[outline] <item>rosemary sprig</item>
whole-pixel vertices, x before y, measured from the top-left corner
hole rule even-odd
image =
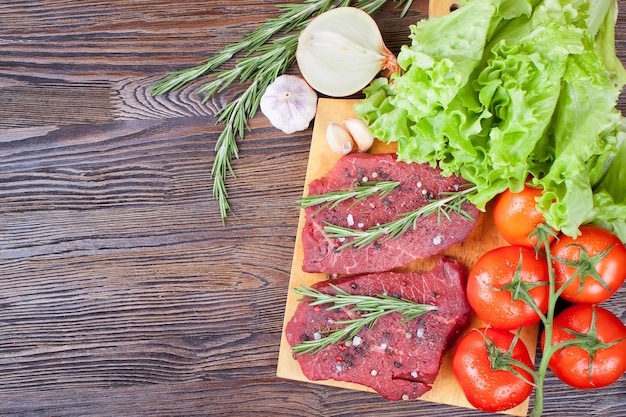
[[[303,208],[320,205],[320,210],[327,208],[334,208],[339,204],[350,199],[361,200],[373,195],[379,194],[381,198],[384,197],[400,184],[400,182],[390,181],[369,181],[358,184],[349,189],[330,192],[322,194],[305,196],[298,200],[301,208]]]
[[[402,298],[397,298],[381,294],[376,296],[356,295],[351,294],[330,283],[332,288],[336,291],[336,295],[327,294],[308,286],[303,285],[299,288],[293,289],[297,294],[305,296],[305,298],[312,306],[327,305],[326,309],[350,308],[350,311],[362,313],[358,318],[348,320],[336,321],[334,323],[343,327],[327,330],[320,330],[327,336],[317,339],[307,340],[293,347],[293,352],[298,354],[307,353],[315,353],[327,346],[354,337],[364,326],[373,327],[377,320],[384,315],[397,312],[402,314],[405,322],[416,318],[430,311],[436,310],[438,307],[428,304],[422,304]]]
[[[269,41],[275,35],[283,31],[287,33],[293,31],[312,16],[323,12],[331,8],[350,3],[345,1],[339,2],[335,0],[306,0],[300,4],[282,4],[275,6],[279,9],[284,11],[280,17],[267,19],[264,23],[255,30],[244,37],[241,41],[230,44],[200,65],[178,71],[168,73],[167,76],[155,83],[152,92],[157,95],[176,90],[188,83],[220,67],[241,52],[245,52],[245,56],[250,56]],[[210,97],[206,95],[205,100]]]
[[[468,200],[468,195],[476,191],[476,187],[472,186],[455,192],[445,193],[448,195],[440,199],[433,200],[429,203],[413,211],[399,214],[399,218],[383,224],[374,226],[365,230],[353,229],[325,222],[324,232],[328,238],[344,238],[347,240],[337,249],[340,250],[352,246],[356,248],[361,248],[379,239],[385,237],[380,242],[399,237],[412,228],[416,228],[416,223],[419,218],[437,214],[440,223],[443,215],[450,221],[450,213],[456,213],[472,221],[473,219],[470,214],[461,207]]]
[[[213,95],[225,88],[224,83],[230,84],[234,79],[239,78],[245,83],[250,77],[254,77],[244,92],[221,109],[216,114],[217,122],[225,125],[216,143],[216,154],[211,173],[213,180],[213,196],[219,203],[221,220],[225,222],[230,206],[225,181],[228,173],[235,177],[231,161],[239,157],[236,137],[243,138],[249,121],[255,114],[259,106],[261,96],[269,84],[292,64],[294,59],[293,54],[297,45],[297,34],[291,34],[262,47],[259,54],[241,59],[233,69],[220,72],[215,81],[204,85],[201,89],[209,95]]]
[[[194,80],[207,74],[211,74],[212,80],[202,85],[197,92],[204,94],[203,103],[209,100],[213,95],[222,91],[234,83],[251,83],[246,90],[216,113],[216,122],[225,124],[215,146],[216,154],[211,173],[214,181],[213,188],[213,196],[219,203],[221,219],[224,224],[230,208],[225,181],[228,173],[235,177],[231,162],[233,158],[238,158],[237,139],[243,139],[249,121],[257,112],[261,97],[268,85],[287,70],[295,61],[295,53],[299,31],[303,27],[314,17],[332,8],[350,5],[351,0],[306,0],[301,3],[277,5],[278,9],[283,12],[279,17],[267,19],[262,25],[239,41],[229,45],[204,62],[200,65],[170,73],[153,85],[152,94],[157,95],[173,91]],[[373,15],[389,0],[359,0],[353,5]],[[413,0],[393,0],[404,6],[402,17],[408,10]],[[223,70],[219,69],[231,60],[236,60],[234,68]],[[244,55],[235,59],[236,54]]]

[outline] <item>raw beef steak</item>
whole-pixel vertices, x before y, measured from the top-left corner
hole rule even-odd
[[[383,294],[403,298],[423,304],[435,305],[437,309],[405,323],[400,313],[392,313],[382,316],[372,328],[365,327],[352,339],[327,346],[315,353],[296,354],[297,359],[305,376],[311,380],[325,380],[329,379],[358,383],[372,388],[389,400],[416,398],[429,390],[438,373],[443,355],[449,343],[469,322],[470,309],[465,292],[465,271],[457,261],[450,258],[441,258],[432,270],[423,274],[412,272],[385,272],[338,278],[317,283],[313,287],[324,293],[335,294],[330,282],[349,293],[373,296]],[[359,313],[343,309],[326,310],[323,306],[313,307],[306,301],[301,301],[285,330],[288,343],[293,347],[303,341],[323,337],[325,330],[338,327],[334,322],[355,318]]]
[[[351,274],[388,271],[396,267],[405,265],[419,258],[426,258],[464,240],[476,223],[455,213],[450,214],[450,220],[437,214],[417,219],[416,226],[397,238],[384,240],[384,237],[359,249],[352,246],[337,250],[346,241],[327,237],[323,230],[327,222],[335,225],[363,230],[397,219],[400,213],[413,211],[435,199],[443,198],[443,193],[456,191],[467,181],[455,176],[443,177],[438,169],[426,164],[405,163],[396,160],[395,154],[373,154],[356,153],[343,156],[325,177],[312,181],[309,185],[309,195],[315,195],[352,188],[355,184],[371,181],[397,181],[401,184],[383,198],[376,194],[362,200],[348,200],[332,208],[319,209],[318,205],[306,208],[306,221],[302,232],[303,260],[303,271],[337,274]],[[465,202],[462,208],[476,220],[479,213],[477,207]]]

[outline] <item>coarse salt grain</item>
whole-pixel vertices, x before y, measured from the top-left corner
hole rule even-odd
[[[418,373],[416,371],[412,371],[414,372],[411,372],[411,376],[414,378],[417,378],[418,377]]]
[[[436,235],[432,240],[433,245],[440,245],[442,243],[443,237],[442,235]]]
[[[372,376],[376,376],[378,374],[377,370],[372,370],[371,373]]]
[[[354,218],[352,214],[348,214],[347,217],[347,222],[348,226],[353,226],[354,224]]]
[[[355,346],[359,346],[361,344],[362,340],[362,338],[358,336],[354,336],[352,340],[352,345]]]

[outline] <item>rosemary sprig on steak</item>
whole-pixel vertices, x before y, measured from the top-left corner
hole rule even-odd
[[[470,214],[463,209],[463,204],[468,201],[467,196],[476,191],[476,187],[472,186],[455,192],[443,193],[445,197],[433,200],[425,205],[413,211],[404,213],[400,213],[398,218],[387,223],[371,227],[365,230],[356,229],[340,226],[327,222],[325,222],[324,232],[328,238],[346,239],[344,243],[336,249],[339,250],[352,246],[359,249],[382,238],[379,243],[383,242],[386,240],[397,238],[415,226],[416,222],[419,218],[437,214],[440,223],[443,216],[450,220],[450,213],[455,213],[469,220],[474,220]]]
[[[336,291],[336,295],[326,294],[308,286],[303,285],[299,288],[293,289],[297,294],[305,296],[304,300],[308,301],[312,307],[326,305],[326,309],[336,309],[349,308],[350,311],[359,313],[359,317],[349,320],[335,321],[334,324],[342,327],[326,330],[321,330],[317,333],[325,336],[304,341],[293,347],[293,352],[298,354],[307,353],[315,353],[329,345],[353,338],[365,326],[372,327],[381,316],[396,312],[401,313],[405,321],[409,321],[437,308],[438,307],[428,304],[422,304],[401,298],[397,298],[381,294],[376,296],[358,295],[351,294],[334,285],[329,285]]]
[[[386,196],[395,188],[400,185],[400,182],[390,181],[368,181],[355,186],[348,190],[344,190],[334,191],[322,194],[305,196],[298,200],[301,208],[309,207],[313,206],[320,205],[319,211],[325,208],[333,208],[339,204],[350,199],[364,199],[372,195],[379,194],[381,198]]]

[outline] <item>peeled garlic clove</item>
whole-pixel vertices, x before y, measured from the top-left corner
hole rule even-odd
[[[341,155],[346,155],[356,150],[356,146],[351,135],[344,127],[339,124],[334,122],[330,122],[327,127],[326,134],[326,140],[332,151]]]
[[[384,44],[380,31],[375,21],[363,10],[353,7],[339,7],[323,13],[312,20],[300,34],[296,54],[298,66],[303,76],[314,89],[323,94],[334,97],[341,97],[350,95],[360,91],[384,68],[394,72],[399,68],[395,57]]]
[[[292,75],[281,75],[275,79],[275,81],[267,87],[260,101],[260,108],[262,112],[269,120],[272,125],[287,134],[305,130],[315,116],[317,105],[317,94],[302,78]]]
[[[362,120],[358,118],[349,118],[344,121],[346,128],[352,137],[357,146],[359,152],[365,152],[370,149],[374,141],[374,137],[370,131],[366,123]]]

